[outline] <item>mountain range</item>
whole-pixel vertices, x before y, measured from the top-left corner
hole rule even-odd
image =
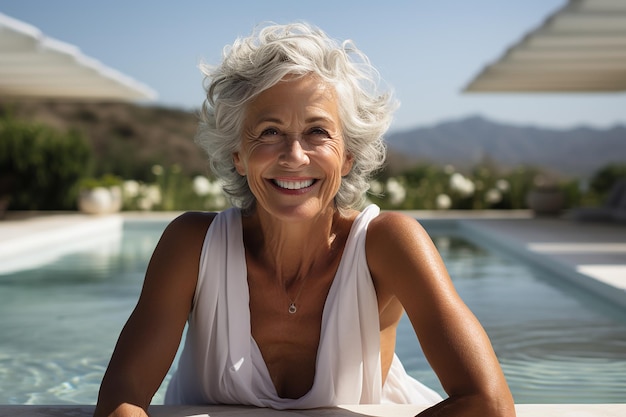
[[[404,159],[415,160],[440,164],[449,164],[463,169],[487,160],[501,168],[511,168],[521,165],[530,165],[564,176],[584,178],[589,176],[599,169],[611,163],[626,164],[626,126],[617,125],[607,129],[584,127],[557,130],[528,126],[518,126],[494,122],[477,116],[456,120],[451,120],[428,127],[420,127],[413,129],[389,134],[386,139],[391,153],[403,155]]]

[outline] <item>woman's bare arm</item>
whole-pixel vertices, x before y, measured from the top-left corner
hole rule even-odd
[[[456,292],[442,260],[431,239],[416,220],[399,213],[382,213],[369,226],[366,249],[368,262],[379,296],[401,303],[410,319],[425,355],[450,398],[422,412],[420,416],[451,416],[510,417],[515,415],[513,399],[487,335],[478,321]]]
[[[113,416],[144,416],[153,396],[165,377],[179,346],[183,330],[190,311],[197,281],[200,253],[206,232],[214,215],[201,213],[186,213],[174,220],[165,230],[150,260],[139,301],[123,329],[117,342],[115,349],[101,385],[94,417]]]

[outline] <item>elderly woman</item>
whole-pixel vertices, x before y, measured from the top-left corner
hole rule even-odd
[[[331,406],[342,404],[405,403],[430,405],[423,415],[514,416],[513,401],[492,347],[481,325],[457,295],[433,242],[415,219],[393,212],[380,213],[373,204],[360,211],[370,177],[384,162],[383,134],[389,125],[393,105],[388,94],[378,94],[376,74],[365,56],[350,43],[337,44],[316,28],[303,24],[264,27],[252,36],[233,43],[218,68],[205,68],[207,94],[197,141],[206,149],[213,172],[221,179],[234,207],[220,213],[187,213],[174,220],[165,231],[151,259],[141,296],[119,339],[101,387],[95,415],[143,415],[171,365],[188,320],[186,343],[164,401],[169,404],[238,404],[281,409]],[[406,311],[426,356],[449,396],[446,400],[408,375],[394,352],[397,325]]]

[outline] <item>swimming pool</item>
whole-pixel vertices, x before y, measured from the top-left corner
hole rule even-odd
[[[111,234],[86,247],[64,255],[37,268],[0,275],[0,404],[57,404],[70,403],[91,404],[95,402],[100,381],[120,330],[135,304],[149,257],[166,223],[153,221],[125,222],[122,234]],[[484,325],[502,364],[516,401],[520,403],[600,403],[623,402],[626,389],[626,314],[595,297],[543,271],[460,233],[448,223],[427,226],[444,258],[459,292]],[[421,354],[408,320],[402,320],[398,334],[397,352],[409,372],[427,384],[440,391],[441,387]],[[162,402],[165,382],[153,401]]]

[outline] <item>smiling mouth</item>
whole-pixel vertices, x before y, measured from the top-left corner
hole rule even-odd
[[[311,187],[316,180],[312,179],[299,181],[288,181],[273,179],[272,182],[277,186],[284,189],[293,190],[298,190]]]

